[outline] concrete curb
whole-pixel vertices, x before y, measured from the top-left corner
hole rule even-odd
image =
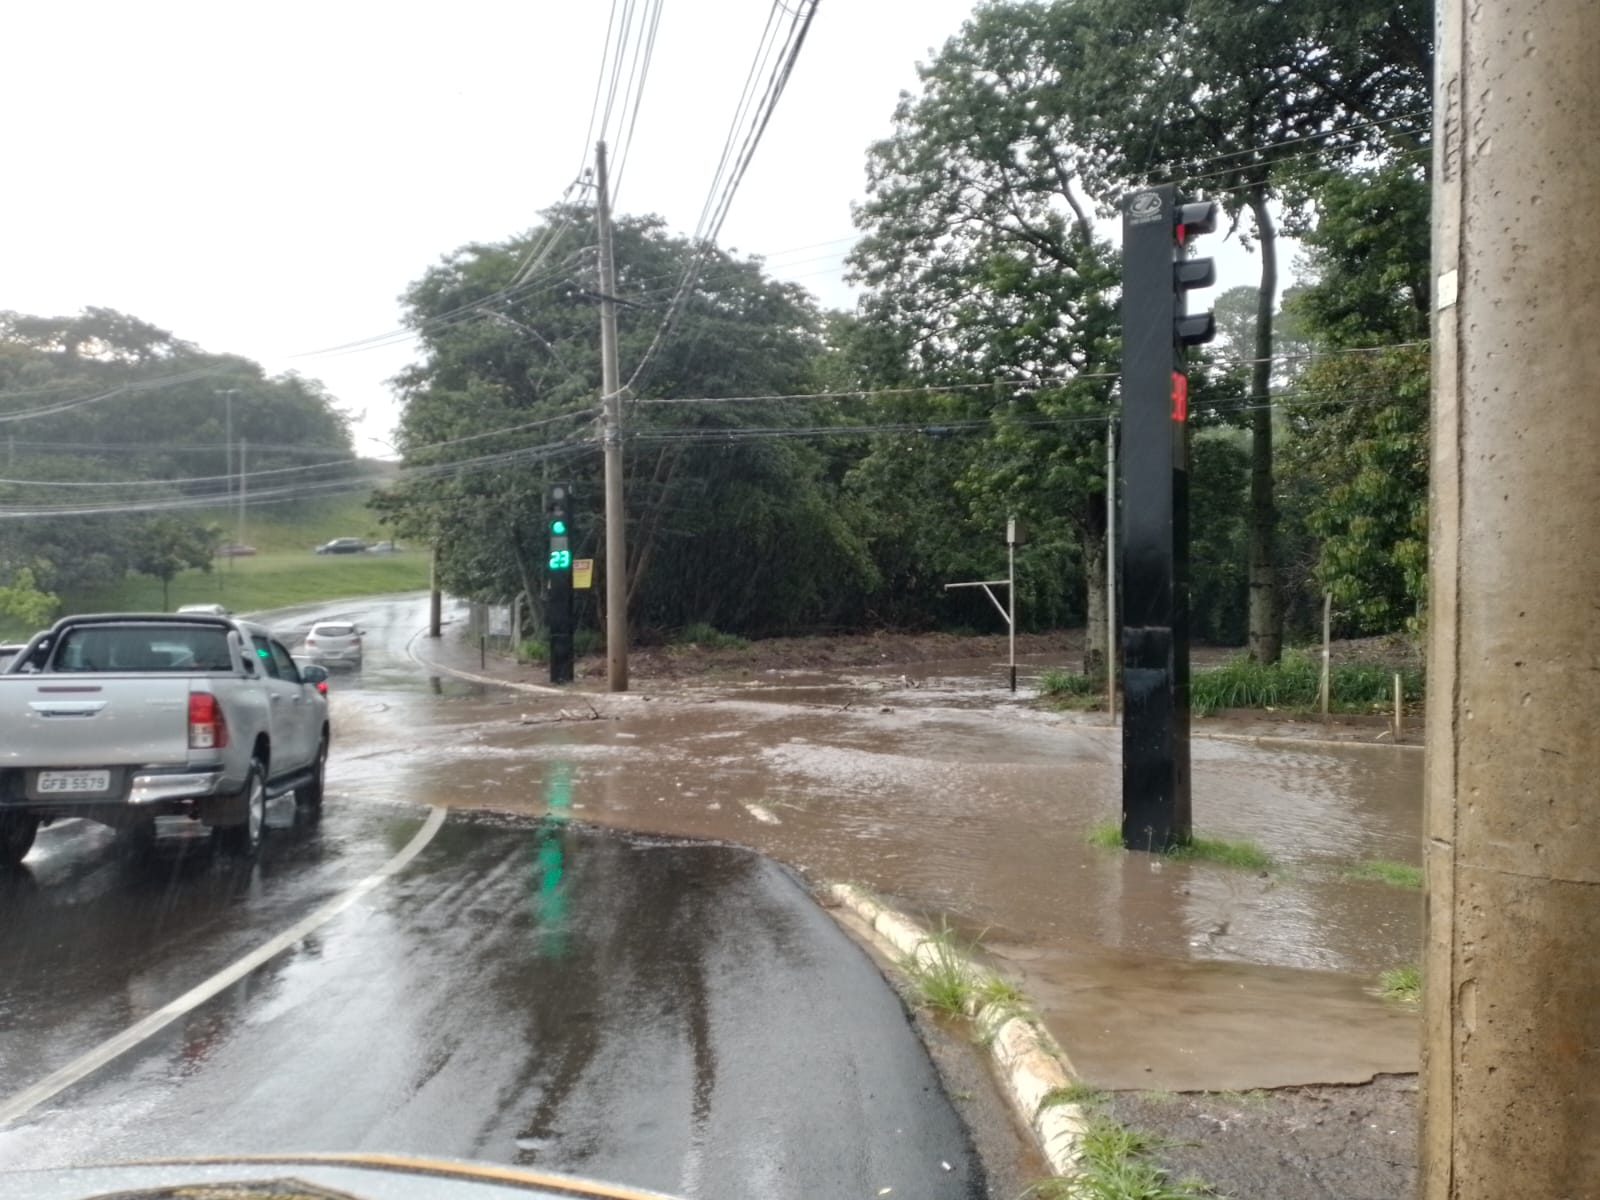
[[[415,650],[415,643],[427,631],[423,629],[414,634],[406,645],[406,653],[413,661],[427,670],[478,683],[547,695],[567,696],[573,693],[554,686],[532,684],[495,678],[444,665],[423,657]]]
[[[1071,1086],[1076,1081],[1065,1053],[1046,1032],[1010,1006],[990,1004],[969,1011],[1016,1114],[1032,1133],[1053,1172],[1068,1175],[1076,1168],[1079,1141],[1089,1122],[1088,1116],[1079,1104],[1044,1104],[1051,1092]],[[934,937],[908,917],[891,909],[850,884],[824,884],[821,891],[824,902],[851,914],[888,958],[927,961],[940,952]],[[974,982],[989,978],[989,973],[969,963],[962,964]]]

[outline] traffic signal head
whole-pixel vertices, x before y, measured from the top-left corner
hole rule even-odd
[[[549,542],[548,569],[554,572],[570,572],[572,562],[569,535],[569,507],[571,492],[570,484],[551,484],[547,489],[546,504],[546,523]]]
[[[1217,226],[1218,205],[1213,201],[1199,201],[1176,205],[1175,220],[1177,241],[1185,244],[1191,235],[1213,233]]]
[[[1173,225],[1177,256],[1173,272],[1174,289],[1177,294],[1173,336],[1179,348],[1211,342],[1215,333],[1214,317],[1210,312],[1188,315],[1184,312],[1184,295],[1188,290],[1209,288],[1215,281],[1214,262],[1209,258],[1188,258],[1184,256],[1191,235],[1215,232],[1217,223],[1218,206],[1213,200],[1175,204],[1173,208]]]

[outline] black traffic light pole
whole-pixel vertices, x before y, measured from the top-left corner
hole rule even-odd
[[[1182,293],[1189,288],[1210,286],[1211,261],[1183,257],[1188,234],[1215,229],[1215,204],[1179,204],[1172,184],[1131,193],[1124,202],[1123,257],[1122,489],[1123,503],[1122,589],[1123,723],[1123,845],[1129,849],[1161,851],[1190,840],[1191,830],[1188,674],[1188,626],[1187,389],[1184,347],[1210,340],[1214,326],[1210,314],[1185,316]]]
[[[549,484],[546,497],[546,526],[549,542],[547,562],[546,615],[549,657],[549,677],[552,684],[571,683],[574,678],[574,618],[572,564],[570,543],[571,503],[572,489],[569,483]]]

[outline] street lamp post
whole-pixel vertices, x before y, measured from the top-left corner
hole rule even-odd
[[[239,388],[222,389],[219,393],[225,400],[225,462],[226,490],[225,509],[232,507],[233,489],[233,473],[234,469],[232,413],[233,397],[238,394]],[[231,569],[236,554],[230,554],[229,565]],[[236,529],[235,545],[239,540],[239,534]]]

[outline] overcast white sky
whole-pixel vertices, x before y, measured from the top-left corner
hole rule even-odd
[[[115,2],[8,4],[6,66],[0,78],[10,176],[0,206],[0,307],[50,315],[105,305],[153,322],[209,350],[245,354],[274,373],[292,368],[322,380],[356,419],[359,452],[384,455],[397,409],[385,381],[412,358],[412,344],[340,355],[295,356],[396,328],[399,292],[438,257],[471,240],[498,240],[532,226],[578,169],[610,4],[603,0],[454,0],[429,4],[356,0],[254,4],[180,0]],[[768,256],[772,273],[801,282],[834,307],[854,302],[840,279],[868,144],[886,134],[898,92],[916,87],[915,65],[961,26],[972,0],[821,0],[810,39],[723,229],[723,245]],[[693,229],[768,10],[768,0],[666,0],[647,95],[619,193],[620,210],[659,212],[676,229]],[[1253,261],[1236,247],[1218,247],[1219,287],[1253,282]]]

